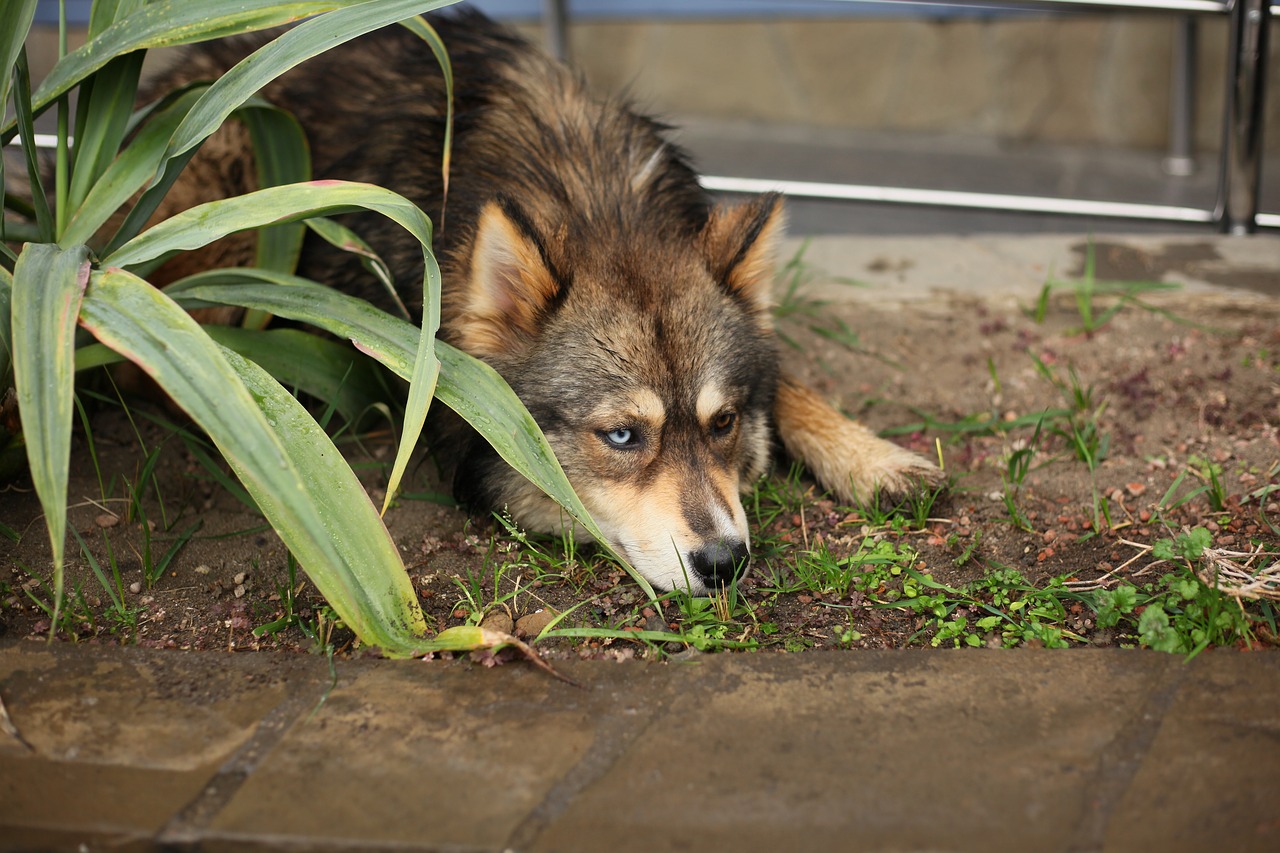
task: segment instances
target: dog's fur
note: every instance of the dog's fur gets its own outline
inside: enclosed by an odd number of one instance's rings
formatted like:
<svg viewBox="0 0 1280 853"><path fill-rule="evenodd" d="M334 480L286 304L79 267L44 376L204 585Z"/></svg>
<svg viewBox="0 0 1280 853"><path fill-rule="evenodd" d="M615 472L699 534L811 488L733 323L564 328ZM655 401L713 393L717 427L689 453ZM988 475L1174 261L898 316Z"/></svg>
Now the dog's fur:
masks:
<svg viewBox="0 0 1280 853"><path fill-rule="evenodd" d="M365 181L395 189L444 224L435 237L444 277L443 337L498 369L525 403L547 436L574 487L611 542L654 586L700 592L738 576L749 556L747 519L740 498L767 467L775 429L787 451L807 465L821 484L845 499L871 500L875 493L898 495L941 476L927 460L878 438L780 370L771 318L772 255L783 226L779 198L767 194L735 208L712 205L684 154L663 137L664 128L617 102L593 98L578 77L508 31L474 13L433 18L452 58L456 119L447 207L442 206L441 158L445 99L437 62L419 39L396 26L330 51L268 86L265 97L295 114L310 136L315 177ZM558 531L564 518L558 507L472 435L458 461L454 488L473 506L505 509L530 530ZM192 161L160 215L255 188L247 134L234 126L218 132ZM363 215L350 223L392 267L406 302L420 309L421 258L415 243L387 221ZM309 244L300 272L378 301L379 290L351 257ZM163 84L217 76L258 43L243 37L192 50ZM203 268L250 263L253 247L247 238L230 238L209 251L182 256L163 273L171 279Z"/></svg>

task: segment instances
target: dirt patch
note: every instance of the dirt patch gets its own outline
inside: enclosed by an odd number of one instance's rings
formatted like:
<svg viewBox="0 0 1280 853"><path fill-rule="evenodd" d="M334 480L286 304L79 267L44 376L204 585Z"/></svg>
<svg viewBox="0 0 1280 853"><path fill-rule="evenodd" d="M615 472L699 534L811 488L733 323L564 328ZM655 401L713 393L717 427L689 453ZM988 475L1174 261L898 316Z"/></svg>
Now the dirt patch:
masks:
<svg viewBox="0 0 1280 853"><path fill-rule="evenodd" d="M473 518L439 500L442 487L426 460L387 519L426 611L436 628L483 620L534 635L556 614L571 612L553 627L607 629L614 636L545 638L538 646L549 656L661 656L693 649L872 647L1156 642L1136 627L1144 610L1194 570L1194 562L1159 561L1151 546L1202 529L1213 547L1239 552L1280 550L1280 438L1280 303L1177 293L1159 299L1160 313L1127 307L1092 335L1081 334L1068 298L1039 324L1013 304L954 298L907 305L853 304L825 309L827 320L844 322L857 334L852 348L792 327L787 333L806 347L785 357L852 414L926 454L940 447L954 486L934 504L881 517L877 508L837 506L801 476L779 469L748 503L756 522L754 569L732 597L651 604L615 567L585 549L513 534L496 520ZM64 640L192 649L350 649L349 639L258 514L216 478L199 438L142 405L97 404L90 433L78 430L73 451L70 525L82 537L102 576L72 541ZM9 637L43 637L49 633L48 539L30 483L18 480L0 492L0 518L15 536L0 539L0 629ZM384 482L393 449L386 435L370 434L344 447L372 492ZM1271 605L1247 604L1242 645L1276 643ZM1122 586L1138 590L1138 601L1113 623L1096 591ZM1167 598L1167 619L1178 625L1195 601Z"/></svg>

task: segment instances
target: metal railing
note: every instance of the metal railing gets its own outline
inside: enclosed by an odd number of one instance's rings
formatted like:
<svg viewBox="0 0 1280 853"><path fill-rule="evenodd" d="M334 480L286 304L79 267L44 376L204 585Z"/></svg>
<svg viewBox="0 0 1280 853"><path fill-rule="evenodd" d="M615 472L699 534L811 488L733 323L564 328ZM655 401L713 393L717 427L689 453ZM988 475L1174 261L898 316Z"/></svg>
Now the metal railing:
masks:
<svg viewBox="0 0 1280 853"><path fill-rule="evenodd" d="M1211 224L1231 234L1248 234L1260 227L1280 228L1280 214L1258 214L1270 22L1280 11L1270 0L1007 0L856 0L886 5L905 2L920 5L1013 11L1073 10L1176 13L1183 16L1224 15L1230 19L1226 90L1216 203L1212 209L1033 196L718 176L704 176L703 185L713 191L755 193L776 189L793 197L904 204ZM1189 166L1191 129L1190 96L1193 77L1194 29L1190 22L1180 30L1169 156L1165 168L1171 175L1185 174ZM566 0L542 0L550 48L563 57L568 43Z"/></svg>

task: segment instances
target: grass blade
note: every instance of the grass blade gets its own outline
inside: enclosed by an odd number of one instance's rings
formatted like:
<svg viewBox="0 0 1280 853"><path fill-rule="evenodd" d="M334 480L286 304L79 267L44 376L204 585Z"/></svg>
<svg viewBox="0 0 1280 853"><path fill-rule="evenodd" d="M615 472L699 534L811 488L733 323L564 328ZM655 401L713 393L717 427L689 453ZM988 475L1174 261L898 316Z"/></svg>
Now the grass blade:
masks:
<svg viewBox="0 0 1280 853"><path fill-rule="evenodd" d="M28 244L19 256L13 279L12 326L14 379L32 479L46 517L53 560L55 595L53 625L62 602L68 480L74 392L74 343L76 321L89 277L89 251L83 244L66 250L50 244Z"/></svg>
<svg viewBox="0 0 1280 853"><path fill-rule="evenodd" d="M402 21L401 25L422 39L431 49L441 69L445 86L446 106L445 130L442 148L442 192L439 230L443 232L445 225L450 173L454 113L453 82L452 68L446 47L438 34L423 17L419 16Z"/></svg>
<svg viewBox="0 0 1280 853"><path fill-rule="evenodd" d="M425 623L413 589L395 546L363 488L330 440L296 400L258 366L216 344L181 308L142 280L116 269L96 274L82 309L83 323L95 336L140 366L203 427L322 594L362 641L396 655L412 654L423 641Z"/></svg>
<svg viewBox="0 0 1280 853"><path fill-rule="evenodd" d="M15 120L20 131L21 145L25 160L33 210L41 242L54 242L55 234L54 219L41 178L41 173L36 155L34 123L31 104L29 67L26 55L24 50L19 55L15 68L13 93L16 115Z"/></svg>
<svg viewBox="0 0 1280 853"><path fill-rule="evenodd" d="M356 255L364 268L377 279L403 318L409 320L411 315L396 288L392 274L386 264L366 242L357 234L334 220L324 217L313 217L305 221L306 227L337 249Z"/></svg>

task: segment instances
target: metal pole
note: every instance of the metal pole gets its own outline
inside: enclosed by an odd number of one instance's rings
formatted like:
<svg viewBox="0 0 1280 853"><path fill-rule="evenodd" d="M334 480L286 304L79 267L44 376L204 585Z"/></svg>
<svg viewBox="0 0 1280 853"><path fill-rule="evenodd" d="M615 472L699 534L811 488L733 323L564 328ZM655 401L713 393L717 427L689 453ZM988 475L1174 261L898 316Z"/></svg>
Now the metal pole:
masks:
<svg viewBox="0 0 1280 853"><path fill-rule="evenodd" d="M1228 79L1225 108L1222 165L1216 214L1223 229L1237 235L1252 233L1256 229L1261 163L1266 74L1270 23L1270 0L1235 0L1230 11L1230 30Z"/></svg>
<svg viewBox="0 0 1280 853"><path fill-rule="evenodd" d="M1181 15L1175 21L1175 32L1170 111L1170 132L1168 153L1163 163L1164 170L1169 176L1182 177L1190 176L1195 170L1194 147L1194 112L1196 71L1197 31L1197 21L1192 15Z"/></svg>
<svg viewBox="0 0 1280 853"><path fill-rule="evenodd" d="M567 0L542 0L543 17L546 34L547 49L553 56L562 61L567 61L569 57L569 48L567 32Z"/></svg>

